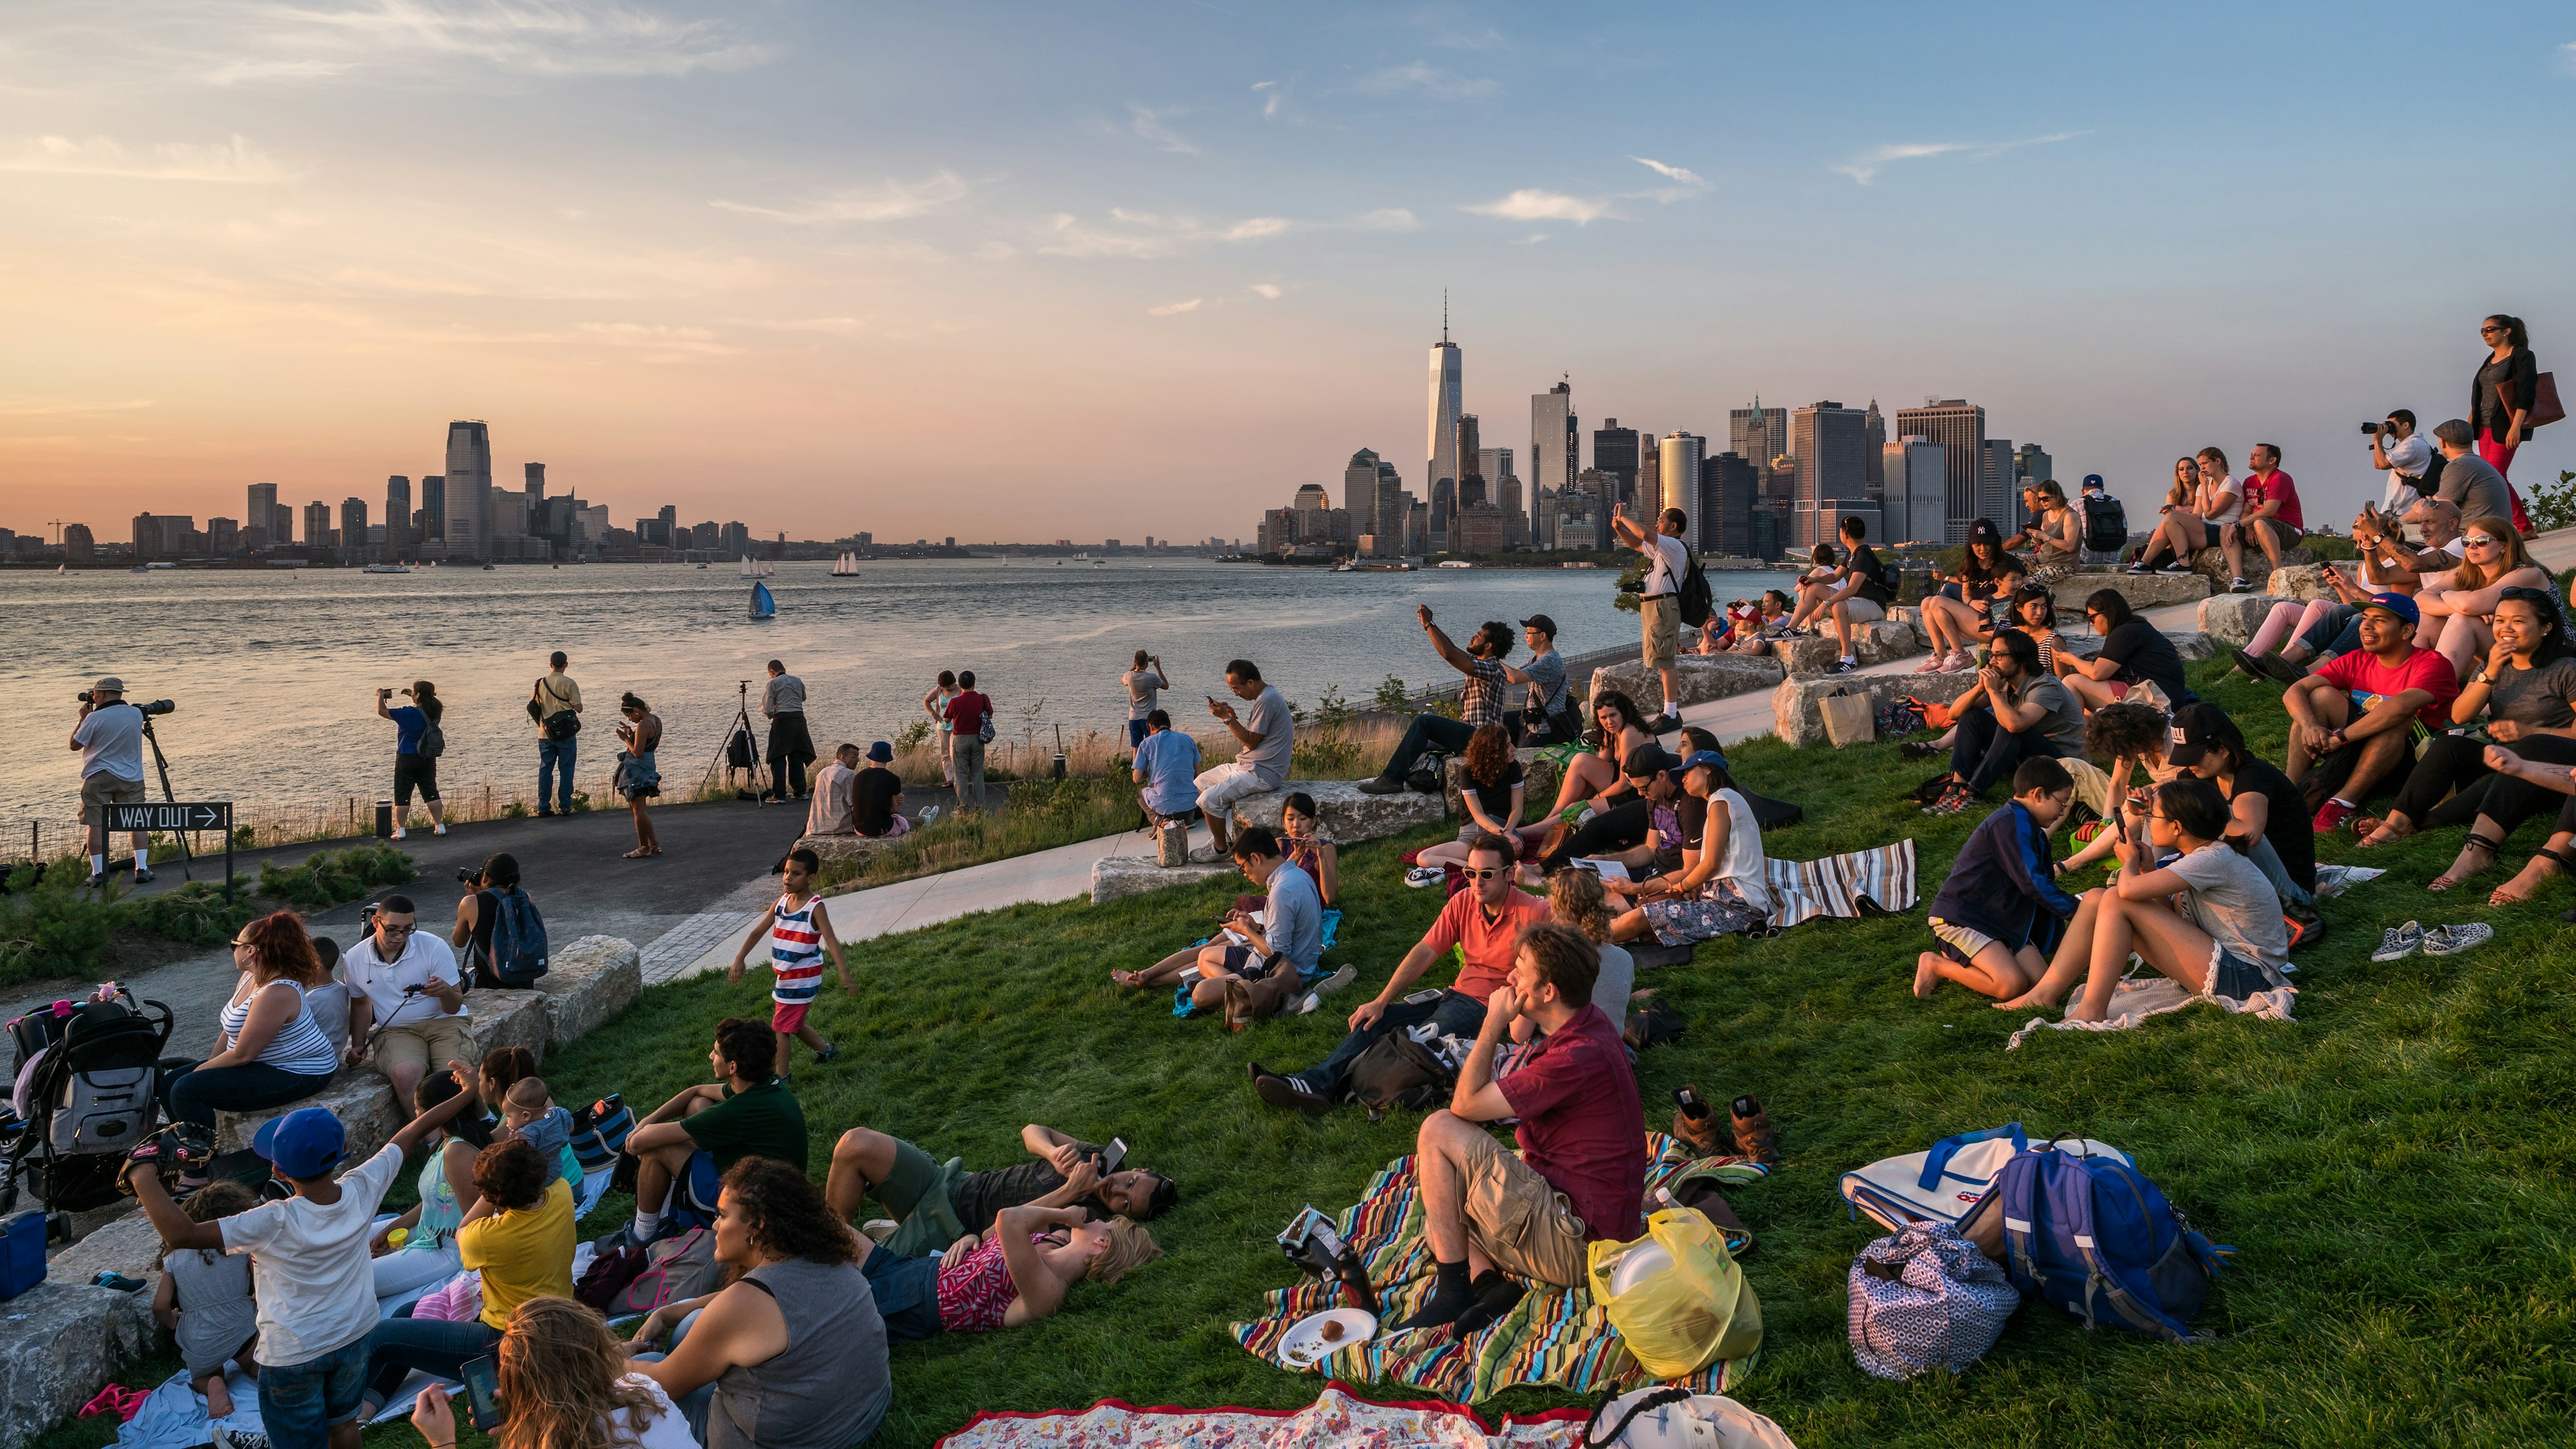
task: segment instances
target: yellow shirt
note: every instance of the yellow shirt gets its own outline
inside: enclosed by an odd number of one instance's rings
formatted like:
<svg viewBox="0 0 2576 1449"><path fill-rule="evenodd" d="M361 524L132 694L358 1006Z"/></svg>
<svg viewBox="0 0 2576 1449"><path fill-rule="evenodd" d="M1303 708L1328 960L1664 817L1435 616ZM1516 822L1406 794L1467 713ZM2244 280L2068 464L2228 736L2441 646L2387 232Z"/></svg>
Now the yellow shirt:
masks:
<svg viewBox="0 0 2576 1449"><path fill-rule="evenodd" d="M544 718L560 711L578 709L582 702L578 684L567 674L548 674L537 679L534 694L540 702L541 713L538 723L541 727Z"/></svg>
<svg viewBox="0 0 2576 1449"><path fill-rule="evenodd" d="M574 1201L570 1184L559 1178L550 1183L538 1208L506 1211L465 1224L456 1236L462 1267L482 1271L483 1300L482 1321L492 1328L504 1330L519 1303L536 1296L572 1297L571 1265L576 1245Z"/></svg>

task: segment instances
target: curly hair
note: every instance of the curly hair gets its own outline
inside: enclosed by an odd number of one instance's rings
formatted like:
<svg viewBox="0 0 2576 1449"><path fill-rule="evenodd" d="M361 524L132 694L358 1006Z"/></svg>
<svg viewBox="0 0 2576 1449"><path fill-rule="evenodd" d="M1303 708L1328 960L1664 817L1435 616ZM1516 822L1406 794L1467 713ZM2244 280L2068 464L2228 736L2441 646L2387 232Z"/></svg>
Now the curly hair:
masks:
<svg viewBox="0 0 2576 1449"><path fill-rule="evenodd" d="M1604 689L1594 696L1590 704L1595 717L1602 709L1617 712L1627 728L1644 729L1647 723L1634 702L1625 692L1613 689Z"/></svg>
<svg viewBox="0 0 2576 1449"><path fill-rule="evenodd" d="M308 987L318 987L326 983L328 976L300 916L292 910L281 910L246 924L238 938L247 943L252 953L251 975L261 987L284 979Z"/></svg>
<svg viewBox="0 0 2576 1449"><path fill-rule="evenodd" d="M728 1016L716 1024L713 1043L720 1057L731 1065L748 1080L759 1081L769 1078L775 1059L775 1034L769 1022Z"/></svg>
<svg viewBox="0 0 2576 1449"><path fill-rule="evenodd" d="M1476 728L1464 752L1465 771L1478 783L1487 786L1498 786L1515 756L1508 733L1498 724L1487 724Z"/></svg>
<svg viewBox="0 0 2576 1449"><path fill-rule="evenodd" d="M500 1396L511 1416L496 1438L503 1449L607 1449L632 1440L613 1426L631 1410L630 1423L649 1419L658 1409L659 1397L651 1388L622 1382L627 1370L627 1346L611 1334L597 1313L572 1299L542 1295L524 1300L514 1311L496 1351Z"/></svg>
<svg viewBox="0 0 2576 1449"><path fill-rule="evenodd" d="M722 1189L733 1194L738 1211L745 1217L754 1244L767 1256L778 1259L800 1258L827 1263L860 1261L860 1246L857 1234L830 1208L822 1192L800 1168L769 1158L749 1155L737 1161L722 1177Z"/></svg>
<svg viewBox="0 0 2576 1449"><path fill-rule="evenodd" d="M504 1211L528 1211L541 1205L548 1187L550 1163L526 1138L516 1137L483 1148L475 1158L472 1175L477 1190Z"/></svg>
<svg viewBox="0 0 2576 1449"><path fill-rule="evenodd" d="M2146 704L2121 702L2100 706L2089 715L2086 728L2086 753L2094 759L2155 758L2163 755L2167 741L2168 721L2164 713Z"/></svg>
<svg viewBox="0 0 2576 1449"><path fill-rule="evenodd" d="M1612 919L1598 872L1587 869L1565 869L1558 872L1549 879L1548 901L1552 919L1580 930L1596 944L1610 940Z"/></svg>

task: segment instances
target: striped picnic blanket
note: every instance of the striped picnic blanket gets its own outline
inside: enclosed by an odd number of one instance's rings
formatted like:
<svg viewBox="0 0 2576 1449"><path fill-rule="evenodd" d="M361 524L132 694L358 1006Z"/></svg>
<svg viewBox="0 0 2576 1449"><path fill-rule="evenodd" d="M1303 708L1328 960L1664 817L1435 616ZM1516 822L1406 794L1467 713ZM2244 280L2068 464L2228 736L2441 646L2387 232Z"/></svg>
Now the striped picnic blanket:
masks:
<svg viewBox="0 0 2576 1449"><path fill-rule="evenodd" d="M1912 909L1917 900L1914 840L1909 837L1890 845L1805 862L1774 858L1766 861L1766 879L1776 907L1768 926L1783 930L1819 916L1855 918L1861 915L1860 902L1891 913Z"/></svg>
<svg viewBox="0 0 2576 1449"><path fill-rule="evenodd" d="M1380 1335L1298 1370L1282 1362L1276 1350L1292 1326L1314 1312L1341 1305L1340 1285L1304 1279L1291 1288L1268 1292L1262 1316L1230 1327L1246 1350L1280 1367L1355 1382L1396 1381L1424 1388L1454 1402L1476 1403L1517 1385L1550 1386L1578 1393L1642 1384L1647 1378L1587 1289L1534 1285L1513 1312L1493 1327L1462 1340L1443 1329ZM1424 1235L1413 1158L1406 1155L1375 1175L1359 1203L1338 1217L1339 1229L1358 1249L1380 1298L1380 1322L1397 1321L1415 1311L1431 1292L1434 1263ZM1657 1191L1693 1171L1731 1183L1759 1182L1768 1169L1742 1158L1696 1158L1680 1140L1651 1130L1646 1136L1650 1157L1644 1186L1651 1211ZM1706 1393L1728 1392L1754 1364L1749 1359L1719 1363L1675 1383Z"/></svg>

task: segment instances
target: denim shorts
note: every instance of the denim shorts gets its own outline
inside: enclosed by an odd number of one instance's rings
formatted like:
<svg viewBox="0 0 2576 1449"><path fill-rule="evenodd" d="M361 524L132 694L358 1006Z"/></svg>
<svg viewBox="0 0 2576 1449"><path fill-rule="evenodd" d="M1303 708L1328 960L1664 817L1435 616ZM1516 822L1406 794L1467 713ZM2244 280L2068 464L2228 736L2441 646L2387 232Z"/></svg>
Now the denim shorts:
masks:
<svg viewBox="0 0 2576 1449"><path fill-rule="evenodd" d="M364 1336L340 1348L297 1365L261 1365L258 1377L258 1402L266 1434L276 1449L327 1449L330 1425L352 1420L361 1409L369 1360L369 1339Z"/></svg>
<svg viewBox="0 0 2576 1449"><path fill-rule="evenodd" d="M891 1341L921 1340L935 1336L942 1330L937 1301L937 1277L943 1259L937 1254L906 1258L878 1244L861 1266Z"/></svg>
<svg viewBox="0 0 2576 1449"><path fill-rule="evenodd" d="M2241 1001L2270 988L2269 980L2260 968L2236 956L2214 941L2207 994Z"/></svg>

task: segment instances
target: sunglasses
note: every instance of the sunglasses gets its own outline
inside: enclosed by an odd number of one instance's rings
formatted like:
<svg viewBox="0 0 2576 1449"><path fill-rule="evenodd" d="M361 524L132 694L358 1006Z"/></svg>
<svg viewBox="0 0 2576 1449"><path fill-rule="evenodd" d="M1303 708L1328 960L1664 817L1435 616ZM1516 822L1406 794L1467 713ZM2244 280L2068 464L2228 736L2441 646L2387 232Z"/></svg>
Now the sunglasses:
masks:
<svg viewBox="0 0 2576 1449"><path fill-rule="evenodd" d="M406 935L414 933L417 929L416 924L397 924L379 920L376 927L379 933L387 935Z"/></svg>
<svg viewBox="0 0 2576 1449"><path fill-rule="evenodd" d="M2481 335L2487 335L2503 333L2506 329L2499 327L2490 325L2488 326L2482 326L2479 330Z"/></svg>
<svg viewBox="0 0 2576 1449"><path fill-rule="evenodd" d="M1482 880L1498 877L1507 873L1505 868L1480 868L1466 867L1461 869L1464 877L1471 880Z"/></svg>
<svg viewBox="0 0 2576 1449"><path fill-rule="evenodd" d="M2494 547L2499 546L2499 540L2484 535L2470 534L2464 537L2464 546L2473 547Z"/></svg>
<svg viewBox="0 0 2576 1449"><path fill-rule="evenodd" d="M249 947L254 944L246 939L236 938L229 943L231 947L237 949Z"/></svg>

